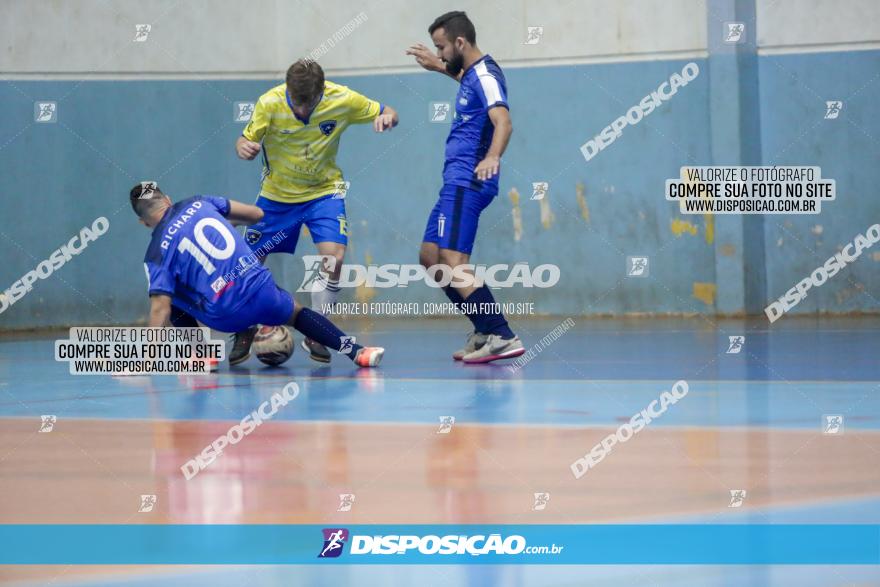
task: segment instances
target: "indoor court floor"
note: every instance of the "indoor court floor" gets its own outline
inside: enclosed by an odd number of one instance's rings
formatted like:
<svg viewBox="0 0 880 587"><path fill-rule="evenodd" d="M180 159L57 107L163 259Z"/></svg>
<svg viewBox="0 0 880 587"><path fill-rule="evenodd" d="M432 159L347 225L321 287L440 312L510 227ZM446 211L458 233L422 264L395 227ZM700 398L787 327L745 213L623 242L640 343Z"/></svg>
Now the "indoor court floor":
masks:
<svg viewBox="0 0 880 587"><path fill-rule="evenodd" d="M386 346L385 360L378 370L360 370L337 356L329 367L310 362L300 347L281 368L266 368L253 357L241 367L203 376L110 377L69 375L67 363L54 361L53 341L67 332L0 337L0 518L6 524L361 524L880 523L880 371L875 344L880 318L784 318L768 328L766 321L694 319L583 319L522 368L454 363L448 355L463 341L462 320L343 321L360 343ZM28 585L336 585L351 582L368 585L880 585L877 566L588 566L403 565L391 566L106 567L60 566L0 566L2 583ZM301 387L299 396L188 482L179 467L292 380ZM688 381L689 393L628 442L616 445L603 461L578 480L569 465L679 380ZM514 320L512 324L528 349L563 319ZM138 512L142 494L157 496L152 512ZM827 415L844 416L836 434L824 429ZM745 335L740 353L729 353L729 336ZM52 431L40 432L42 415L57 416ZM355 494L350 511L340 511L340 494ZM547 506L536 511L534 493L549 492ZM731 508L731 491L745 490L741 505ZM455 418L450 430L440 424L448 415Z"/></svg>

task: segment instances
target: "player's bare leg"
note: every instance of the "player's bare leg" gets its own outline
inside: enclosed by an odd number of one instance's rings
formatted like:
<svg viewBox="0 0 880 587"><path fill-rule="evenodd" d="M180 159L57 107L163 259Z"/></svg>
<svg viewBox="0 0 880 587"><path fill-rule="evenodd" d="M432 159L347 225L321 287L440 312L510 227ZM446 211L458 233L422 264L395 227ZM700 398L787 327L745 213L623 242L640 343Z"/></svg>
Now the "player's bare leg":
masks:
<svg viewBox="0 0 880 587"><path fill-rule="evenodd" d="M422 242L419 254L420 263L423 267L428 268L439 263L439 248L436 243L428 242Z"/></svg>
<svg viewBox="0 0 880 587"><path fill-rule="evenodd" d="M339 279L341 272L346 248L344 244L328 241L316 243L320 255L325 257L324 267L327 277L315 281L312 286L311 301L313 310L325 317L330 313L330 308L336 303L339 291ZM313 360L323 363L329 363L332 355L324 345L306 336L302 342L302 348L307 352Z"/></svg>
<svg viewBox="0 0 880 587"><path fill-rule="evenodd" d="M381 347L364 347L356 343L354 337L348 336L340 330L327 318L308 308L295 306L287 324L291 326L316 343L334 350L349 357L356 364L361 367L377 367L384 356L385 349Z"/></svg>

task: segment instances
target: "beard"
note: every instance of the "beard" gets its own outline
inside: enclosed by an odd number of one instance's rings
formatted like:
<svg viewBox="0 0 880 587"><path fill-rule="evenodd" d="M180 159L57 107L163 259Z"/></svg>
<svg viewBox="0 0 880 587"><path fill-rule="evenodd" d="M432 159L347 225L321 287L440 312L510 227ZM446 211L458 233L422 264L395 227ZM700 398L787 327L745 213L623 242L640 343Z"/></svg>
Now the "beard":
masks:
<svg viewBox="0 0 880 587"><path fill-rule="evenodd" d="M450 61L446 62L445 67L447 72L454 77L458 75L463 68L463 55L456 51Z"/></svg>

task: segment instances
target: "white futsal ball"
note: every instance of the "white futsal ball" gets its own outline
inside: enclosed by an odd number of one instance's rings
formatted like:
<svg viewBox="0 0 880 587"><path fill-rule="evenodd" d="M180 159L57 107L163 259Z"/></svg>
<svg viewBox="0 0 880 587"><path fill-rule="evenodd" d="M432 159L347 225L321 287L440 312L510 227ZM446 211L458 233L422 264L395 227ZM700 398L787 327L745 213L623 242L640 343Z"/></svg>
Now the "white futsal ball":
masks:
<svg viewBox="0 0 880 587"><path fill-rule="evenodd" d="M286 326L262 326L254 337L253 348L258 359L265 364L272 366L280 365L287 361L293 353L295 347L293 337Z"/></svg>

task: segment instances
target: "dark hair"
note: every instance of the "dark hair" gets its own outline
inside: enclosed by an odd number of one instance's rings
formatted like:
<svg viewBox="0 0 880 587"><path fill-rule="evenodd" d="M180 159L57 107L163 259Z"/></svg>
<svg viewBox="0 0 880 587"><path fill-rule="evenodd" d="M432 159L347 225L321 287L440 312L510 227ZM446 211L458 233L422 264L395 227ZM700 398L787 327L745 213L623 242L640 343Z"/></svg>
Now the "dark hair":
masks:
<svg viewBox="0 0 880 587"><path fill-rule="evenodd" d="M146 181L135 185L130 191L130 202L133 210L139 217L144 218L163 203L165 194L160 190L156 182Z"/></svg>
<svg viewBox="0 0 880 587"><path fill-rule="evenodd" d="M476 43L476 32L473 24L464 11L452 11L438 17L427 30L432 35L439 28L443 28L448 40L453 41L459 37L463 37L472 45Z"/></svg>
<svg viewBox="0 0 880 587"><path fill-rule="evenodd" d="M287 71L286 76L286 83L287 89L292 99L296 102L305 102L310 103L324 91L324 85L325 79L323 70L319 64L315 61L310 59L300 59L291 65Z"/></svg>

